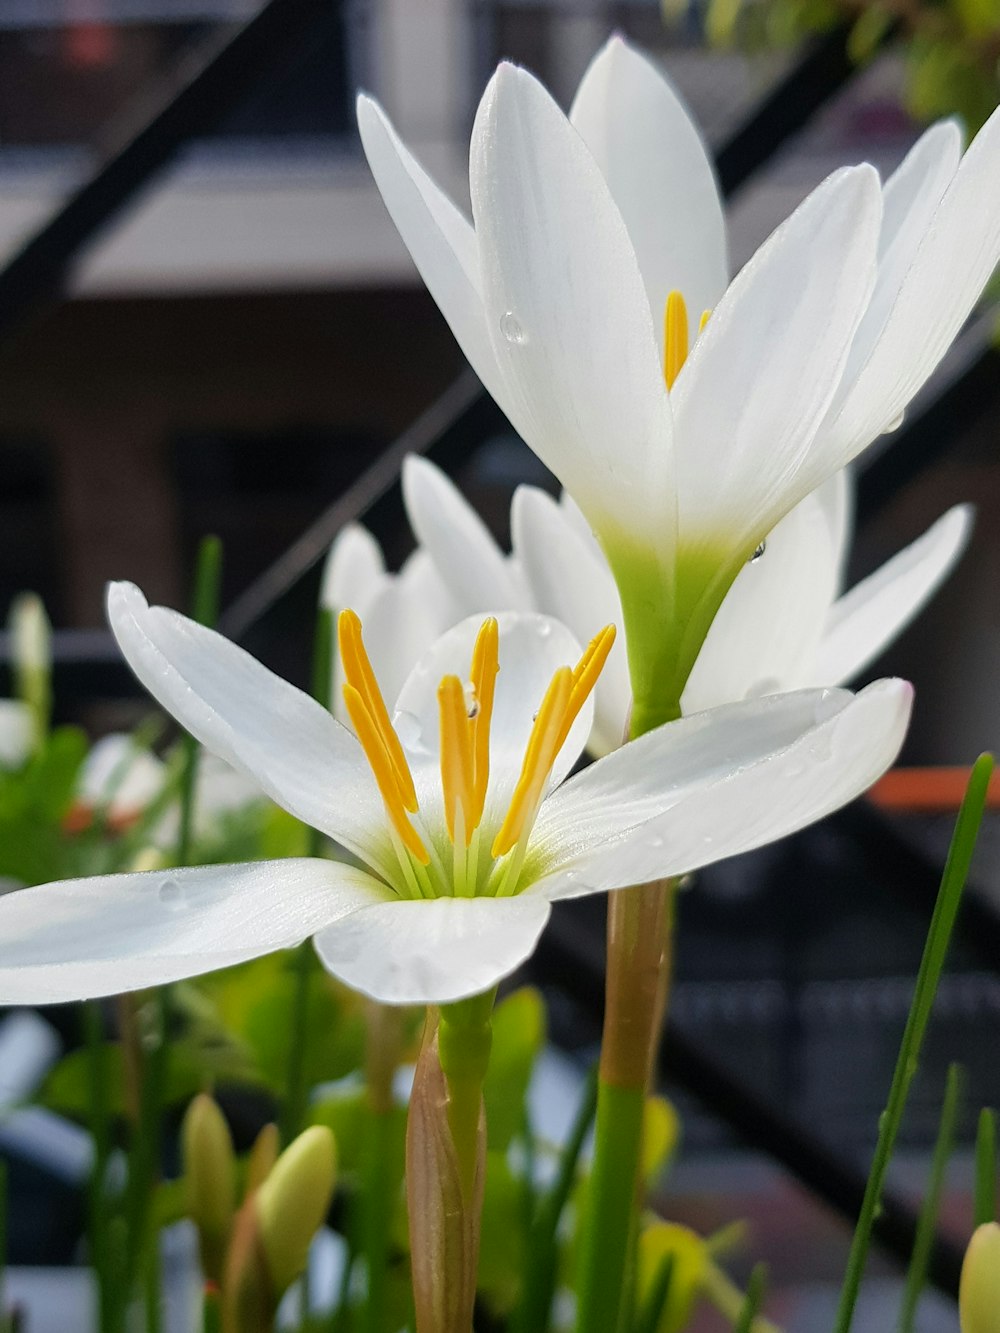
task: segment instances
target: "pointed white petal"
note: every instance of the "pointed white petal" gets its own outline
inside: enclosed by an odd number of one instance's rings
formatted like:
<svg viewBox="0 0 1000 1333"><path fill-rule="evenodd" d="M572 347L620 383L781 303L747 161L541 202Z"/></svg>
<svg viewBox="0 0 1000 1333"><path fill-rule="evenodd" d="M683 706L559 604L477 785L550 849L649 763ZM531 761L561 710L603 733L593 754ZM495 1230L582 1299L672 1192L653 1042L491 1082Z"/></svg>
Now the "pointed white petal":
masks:
<svg viewBox="0 0 1000 1333"><path fill-rule="evenodd" d="M757 700L680 720L632 742L570 781L545 804L537 825L527 868L540 876L527 892L553 898L579 895L680 874L771 842L827 815L863 792L894 760L902 743L912 703L912 688L904 681L880 681L854 697L842 691L809 691Z"/></svg>
<svg viewBox="0 0 1000 1333"><path fill-rule="evenodd" d="M58 882L0 896L0 1004L46 1004L120 993L198 975L294 944L358 908L385 901L390 892L362 871L327 860L291 858L277 861L105 876Z"/></svg>
<svg viewBox="0 0 1000 1333"><path fill-rule="evenodd" d="M923 535L850 590L833 605L819 648L814 684L836 684L849 681L879 654L926 604L964 552L972 531L974 508L964 505L952 508Z"/></svg>
<svg viewBox="0 0 1000 1333"><path fill-rule="evenodd" d="M1000 259L1000 109L991 116L963 158L903 276L877 341L835 417L823 429L824 446L846 461L892 424L940 361L970 313Z"/></svg>
<svg viewBox="0 0 1000 1333"><path fill-rule="evenodd" d="M559 622L536 613L499 613L499 672L496 683L490 747L490 775L484 828L498 821L505 812L518 777L534 717L556 669L577 662L582 649L568 629ZM456 674L463 682L468 679L474 642L483 620L477 616L465 620L438 639L413 669L397 700L394 722L413 769L421 810L432 823L442 803L439 769L440 740L437 689L444 674ZM593 720L593 700L588 698L570 732L553 769L553 786L563 779L584 748Z"/></svg>
<svg viewBox="0 0 1000 1333"><path fill-rule="evenodd" d="M488 990L530 956L547 921L550 907L542 898L492 898L478 897L385 903L354 914L316 936L314 943L323 965L346 984L385 1004L439 1004L448 1003Z"/></svg>
<svg viewBox="0 0 1000 1333"><path fill-rule="evenodd" d="M331 547L324 566L320 595L320 604L335 613L351 607L362 616L371 598L382 584L386 576L383 554L377 540L360 524L351 523L341 530Z"/></svg>
<svg viewBox="0 0 1000 1333"><path fill-rule="evenodd" d="M359 130L368 161L384 202L425 283L477 375L519 431L523 433L516 403L509 402L487 331L481 295L477 238L470 223L407 150L382 110L371 98L361 95L357 104Z"/></svg>
<svg viewBox="0 0 1000 1333"><path fill-rule="evenodd" d="M853 384L875 347L904 280L944 193L954 176L961 157L961 133L955 121L940 121L923 134L883 188L883 220L879 244L878 272L872 298L859 325L841 383L830 410L831 419L838 414L851 391Z"/></svg>
<svg viewBox="0 0 1000 1333"><path fill-rule="evenodd" d="M715 307L727 287L728 273L725 221L713 167L697 128L679 97L659 68L616 35L601 49L584 75L569 116L592 152L627 228L643 278L655 327L662 350L662 318L667 295L676 288L685 296L695 333L701 312Z"/></svg>
<svg viewBox="0 0 1000 1333"><path fill-rule="evenodd" d="M709 630L682 697L682 710L687 714L756 695L770 694L820 682L814 679L817 650L836 591L839 552L832 541L827 514L820 494L814 493L798 504L767 537L762 555L744 566L730 589Z"/></svg>
<svg viewBox="0 0 1000 1333"><path fill-rule="evenodd" d="M563 507L546 493L534 487L522 486L515 492L510 513L513 548L523 568L539 611L563 622L581 643L586 643L607 624L614 624L619 633L596 687L594 724L587 748L594 755L604 754L621 744L631 703L631 694L619 596L609 568L595 542L581 537Z"/></svg>
<svg viewBox="0 0 1000 1333"><path fill-rule="evenodd" d="M716 547L722 538L732 547L751 546L797 502L838 467L809 449L839 379L856 328L872 288L881 205L878 176L870 166L838 171L817 188L763 245L732 283L695 345L671 392L678 443L677 462L683 544L690 548L703 542Z"/></svg>
<svg viewBox="0 0 1000 1333"><path fill-rule="evenodd" d="M402 482L407 515L417 538L432 557L455 602L459 618L478 613L514 609L529 609L516 570L502 552L479 516L457 488L440 469L426 459L411 455L404 462Z"/></svg>
<svg viewBox="0 0 1000 1333"><path fill-rule="evenodd" d="M209 749L258 784L270 797L299 818L335 838L373 866L381 865L385 856L384 811L369 766L356 740L319 703L273 674L234 643L169 609L149 606L135 585L115 582L108 590L108 614L113 632L132 670L159 703Z"/></svg>
<svg viewBox="0 0 1000 1333"><path fill-rule="evenodd" d="M34 726L31 711L21 700L7 699L0 699L0 768L13 769L20 768L27 760L31 754Z"/></svg>
<svg viewBox="0 0 1000 1333"><path fill-rule="evenodd" d="M510 400L516 400L525 440L571 492L598 532L625 531L651 543L668 562L673 553L670 413L644 286L625 226L589 150L541 85L523 70L502 64L484 94L473 132L470 173L488 327Z"/></svg>

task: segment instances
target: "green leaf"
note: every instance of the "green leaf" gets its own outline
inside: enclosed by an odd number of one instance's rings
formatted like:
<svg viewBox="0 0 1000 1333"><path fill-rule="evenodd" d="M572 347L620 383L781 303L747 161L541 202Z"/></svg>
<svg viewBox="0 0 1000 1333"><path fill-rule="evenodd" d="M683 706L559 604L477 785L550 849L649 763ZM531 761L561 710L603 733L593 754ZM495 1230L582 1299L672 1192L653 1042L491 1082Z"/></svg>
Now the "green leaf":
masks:
<svg viewBox="0 0 1000 1333"><path fill-rule="evenodd" d="M847 51L850 59L857 64L863 64L871 60L878 51L894 22L894 16L878 4L870 4L863 9L851 28L847 41Z"/></svg>
<svg viewBox="0 0 1000 1333"><path fill-rule="evenodd" d="M859 1217L852 1242L834 1328L835 1333L849 1333L875 1221L879 1209L883 1187L911 1085L917 1071L922 1045L976 844L994 764L991 755L981 755L974 766L956 824L932 918L885 1111L880 1118L878 1139Z"/></svg>
<svg viewBox="0 0 1000 1333"><path fill-rule="evenodd" d="M974 1223L976 1227L997 1220L997 1131L996 1114L991 1108L983 1108L978 1119L975 1158L975 1200Z"/></svg>
<svg viewBox="0 0 1000 1333"><path fill-rule="evenodd" d="M542 997L535 988L525 987L514 992L503 1000L493 1012L493 1034L490 1062L483 1090L486 1112L488 1147L499 1151L506 1150L524 1122L524 1103L536 1059L545 1041L546 1017Z"/></svg>
<svg viewBox="0 0 1000 1333"><path fill-rule="evenodd" d="M487 1155L477 1291L485 1299L494 1315L504 1317L514 1308L520 1292L525 1258L525 1239L523 1205L523 1183L515 1176L503 1152L489 1150Z"/></svg>

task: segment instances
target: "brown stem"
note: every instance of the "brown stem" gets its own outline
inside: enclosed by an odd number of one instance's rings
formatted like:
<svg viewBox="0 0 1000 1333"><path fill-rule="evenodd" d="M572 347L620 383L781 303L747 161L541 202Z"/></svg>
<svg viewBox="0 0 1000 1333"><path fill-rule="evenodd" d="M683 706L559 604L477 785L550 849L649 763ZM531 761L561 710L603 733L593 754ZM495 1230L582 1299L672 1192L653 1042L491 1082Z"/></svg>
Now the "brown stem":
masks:
<svg viewBox="0 0 1000 1333"><path fill-rule="evenodd" d="M675 881L669 878L609 894L606 993L600 1072L601 1082L623 1088L647 1088L664 1021L672 971L672 924Z"/></svg>

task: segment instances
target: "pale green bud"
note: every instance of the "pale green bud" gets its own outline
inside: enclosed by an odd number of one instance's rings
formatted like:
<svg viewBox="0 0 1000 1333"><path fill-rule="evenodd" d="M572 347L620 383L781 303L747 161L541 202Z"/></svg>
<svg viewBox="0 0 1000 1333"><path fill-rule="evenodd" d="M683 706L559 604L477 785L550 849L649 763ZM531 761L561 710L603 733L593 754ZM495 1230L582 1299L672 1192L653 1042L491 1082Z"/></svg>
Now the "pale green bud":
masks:
<svg viewBox="0 0 1000 1333"><path fill-rule="evenodd" d="M694 1305L702 1290L710 1265L709 1255L703 1238L682 1225L658 1221L644 1230L640 1236L638 1250L638 1277L640 1300L643 1304L650 1299L664 1263L670 1261L672 1266L667 1298L657 1325L657 1333L679 1333L690 1320Z"/></svg>
<svg viewBox="0 0 1000 1333"><path fill-rule="evenodd" d="M961 1275L959 1301L961 1333L1000 1333L1000 1226L995 1221L978 1226L967 1249Z"/></svg>
<svg viewBox="0 0 1000 1333"><path fill-rule="evenodd" d="M266 1260L273 1293L277 1299L305 1269L310 1243L326 1216L334 1191L336 1179L336 1148L333 1133L326 1126L315 1126L306 1130L281 1154L269 1176L255 1193L252 1203L258 1226L261 1249Z"/></svg>
<svg viewBox="0 0 1000 1333"><path fill-rule="evenodd" d="M202 1266L205 1277L216 1282L220 1281L235 1208L235 1159L232 1141L226 1120L214 1099L206 1094L198 1094L189 1105L182 1127L182 1153L187 1192L188 1211L198 1231Z"/></svg>
<svg viewBox="0 0 1000 1333"><path fill-rule="evenodd" d="M34 724L36 744L40 745L48 729L51 706L51 671L52 665L51 626L41 600L35 593L22 593L15 598L10 608L8 625L11 637L11 654L16 696L31 709Z"/></svg>

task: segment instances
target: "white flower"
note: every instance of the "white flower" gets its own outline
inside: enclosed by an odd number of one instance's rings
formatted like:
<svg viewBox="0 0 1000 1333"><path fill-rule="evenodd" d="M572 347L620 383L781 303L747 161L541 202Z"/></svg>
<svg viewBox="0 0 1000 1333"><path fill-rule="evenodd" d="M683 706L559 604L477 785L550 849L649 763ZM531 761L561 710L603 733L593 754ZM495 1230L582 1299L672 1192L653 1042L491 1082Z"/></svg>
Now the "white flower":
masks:
<svg viewBox="0 0 1000 1333"><path fill-rule="evenodd" d="M0 699L0 769L13 770L22 768L32 754L35 727L31 709L22 701L14 699Z"/></svg>
<svg viewBox="0 0 1000 1333"><path fill-rule="evenodd" d="M682 696L684 714L781 690L847 684L874 660L932 596L964 550L973 520L969 506L955 506L918 539L845 594L842 584L851 534L850 477L841 472L798 505L767 537L762 555L742 568L713 622ZM538 611L561 620L583 642L606 624L622 625L621 603L609 564L580 512L564 493L560 503L533 486L520 487L510 510L513 554L505 557L467 501L442 472L427 460L410 456L403 466L403 491L408 517L420 545L398 576L386 572L375 540L360 527L347 528L331 549L326 584L333 605L361 607L371 656L379 680L394 684L399 669L394 626L415 658L442 632L463 617L508 609ZM616 642L596 687L594 721L587 748L595 755L608 753L622 742L632 701L624 648ZM360 575L355 551L368 552L367 577Z"/></svg>
<svg viewBox="0 0 1000 1333"><path fill-rule="evenodd" d="M679 874L783 835L835 809L869 785L898 753L908 717L912 690L902 681L882 681L863 692L811 691L760 700L685 719L645 735L560 786L591 728L589 691L611 635L599 635L572 671L578 647L567 629L545 617L509 615L485 623L463 622L434 644L403 685L391 723L362 647L356 616L342 619L343 662L356 738L322 707L217 634L167 609L149 608L137 588L119 583L108 595L111 624L130 664L146 686L197 738L294 814L345 846L357 864L309 858L91 878L28 889L0 899L0 1002L52 1002L145 987L221 967L313 936L325 966L348 983L387 1003L446 1002L486 990L529 955L556 899Z"/></svg>
<svg viewBox="0 0 1000 1333"><path fill-rule="evenodd" d="M675 706L723 594L762 539L792 507L895 422L941 357L977 298L1000 254L1000 113L994 114L960 162L957 128L949 122L929 130L885 188L867 164L833 173L778 229L727 287L724 229L712 172L696 131L669 85L647 60L616 38L591 63L567 120L536 79L509 65L501 65L484 94L473 130L470 158L473 227L405 149L376 103L361 97L357 113L366 153L386 203L429 288L473 366L513 424L580 505L609 559L623 598L633 690L643 724ZM699 332L701 309L713 312Z"/></svg>

